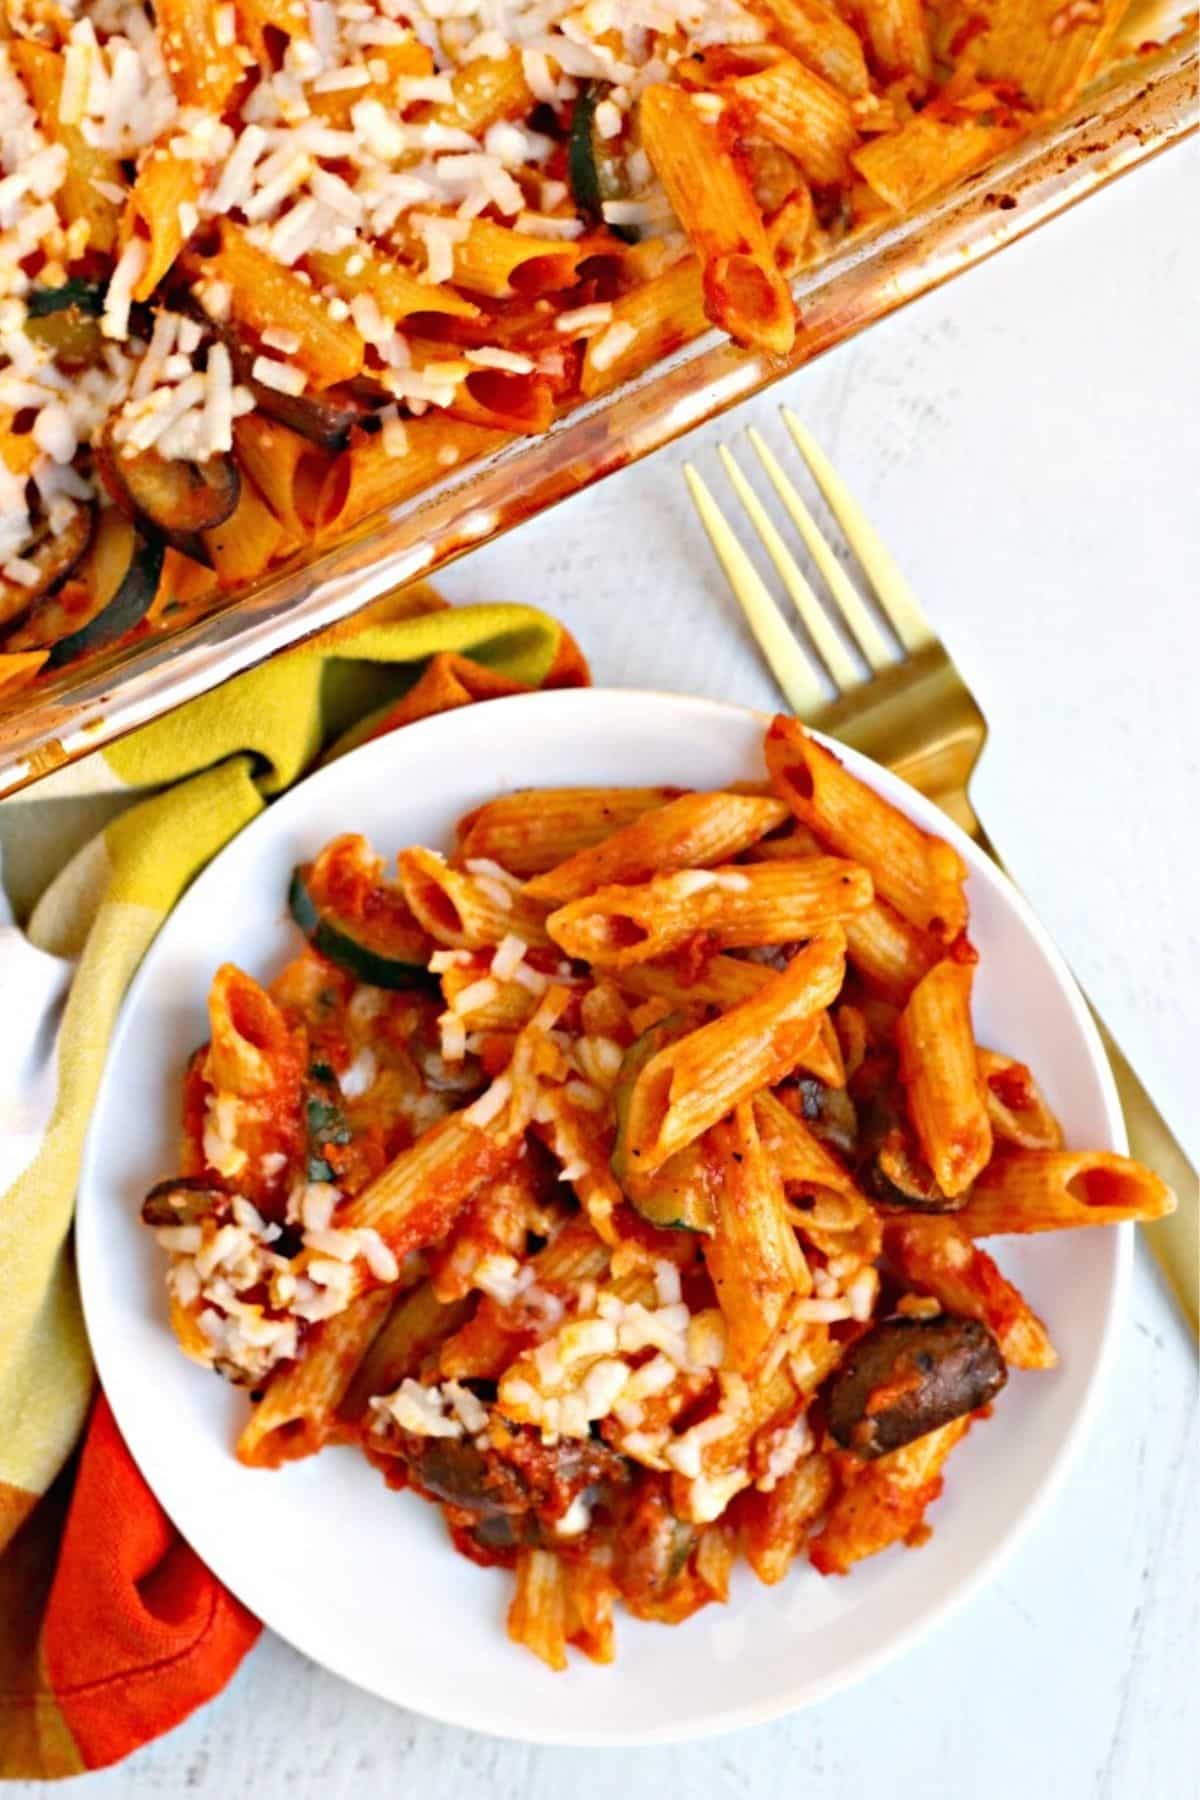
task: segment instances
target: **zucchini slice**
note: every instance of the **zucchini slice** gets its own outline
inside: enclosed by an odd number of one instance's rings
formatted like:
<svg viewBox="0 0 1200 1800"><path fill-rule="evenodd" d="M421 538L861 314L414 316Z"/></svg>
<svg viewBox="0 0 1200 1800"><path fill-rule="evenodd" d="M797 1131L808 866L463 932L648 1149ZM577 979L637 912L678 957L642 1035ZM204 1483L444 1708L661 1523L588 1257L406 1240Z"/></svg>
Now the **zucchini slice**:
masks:
<svg viewBox="0 0 1200 1800"><path fill-rule="evenodd" d="M593 83L583 90L575 105L567 146L568 175L573 195L579 208L593 223L602 224L623 242L632 243L638 241L638 232L631 226L607 225L603 214L603 202L630 197L630 187L623 162L613 151L609 141L600 136L595 124L596 107L608 91L606 84Z"/></svg>
<svg viewBox="0 0 1200 1800"><path fill-rule="evenodd" d="M111 507L100 515L87 564L87 598L81 601L77 582L37 603L23 627L7 640L5 648L12 650L50 648L46 668L54 669L116 641L139 624L149 610L159 586L164 550L160 540L144 537L128 519Z"/></svg>
<svg viewBox="0 0 1200 1800"><path fill-rule="evenodd" d="M36 582L28 587L0 576L0 630L15 625L27 614L37 601L57 587L70 573L82 558L92 537L93 515L91 507L76 502L66 528L56 536L52 534L44 521L35 542L23 552L23 559L33 565L38 573Z"/></svg>
<svg viewBox="0 0 1200 1800"><path fill-rule="evenodd" d="M88 363L99 360L104 344L100 323L104 300L104 288L99 284L78 278L73 278L56 287L34 287L26 297L25 336L50 347L56 356L64 360Z"/></svg>
<svg viewBox="0 0 1200 1800"><path fill-rule="evenodd" d="M439 991L439 980L426 966L434 945L412 917L398 890L383 879L383 860L372 853L364 838L348 835L332 841L313 862L298 866L293 872L288 899L291 916L312 945L322 955L363 982L389 990L418 989Z"/></svg>
<svg viewBox="0 0 1200 1800"><path fill-rule="evenodd" d="M96 466L113 501L131 516L144 518L165 540L184 553L196 556L197 534L226 522L237 507L241 489L240 474L232 455L218 454L200 463L165 458L152 448L130 457L116 447L111 417L95 442Z"/></svg>
<svg viewBox="0 0 1200 1800"><path fill-rule="evenodd" d="M678 1153L651 1177L640 1177L632 1167L627 1145L631 1122L631 1101L637 1078L650 1060L661 1050L691 1030L693 1023L678 1011L663 1018L641 1035L625 1054L614 1090L616 1141L611 1161L613 1170L633 1208L650 1223L659 1227L711 1233L715 1226L715 1208L707 1160L700 1144L691 1145Z"/></svg>

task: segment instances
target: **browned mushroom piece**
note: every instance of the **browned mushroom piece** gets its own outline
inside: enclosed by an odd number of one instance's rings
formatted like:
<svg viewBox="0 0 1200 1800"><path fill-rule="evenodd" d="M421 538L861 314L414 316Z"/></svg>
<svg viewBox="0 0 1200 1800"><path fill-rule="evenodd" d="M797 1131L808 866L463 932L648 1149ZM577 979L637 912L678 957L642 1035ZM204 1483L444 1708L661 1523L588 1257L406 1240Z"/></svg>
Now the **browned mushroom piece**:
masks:
<svg viewBox="0 0 1200 1800"><path fill-rule="evenodd" d="M857 1340L828 1384L825 1393L828 1427L838 1443L866 1461L884 1455L988 1403L1006 1383L1007 1367L993 1333L978 1320L941 1313L930 1319L898 1317L880 1322Z"/></svg>

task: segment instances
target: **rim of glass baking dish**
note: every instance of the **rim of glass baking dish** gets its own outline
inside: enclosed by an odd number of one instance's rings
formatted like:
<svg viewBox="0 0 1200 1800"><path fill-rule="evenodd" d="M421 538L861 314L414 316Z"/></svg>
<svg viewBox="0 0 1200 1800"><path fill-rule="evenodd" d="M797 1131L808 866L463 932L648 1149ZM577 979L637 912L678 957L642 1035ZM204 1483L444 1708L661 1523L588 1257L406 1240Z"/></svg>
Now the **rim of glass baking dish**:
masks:
<svg viewBox="0 0 1200 1800"><path fill-rule="evenodd" d="M335 542L313 547L187 628L139 640L20 692L0 707L0 796L12 793L343 618L400 584L438 569L762 390L868 325L994 253L1197 129L1197 54L1191 32L1110 71L1070 112L909 216L857 238L793 284L803 323L794 351L782 359L736 346L712 331L612 392L575 409L542 437L517 439L400 505L381 511Z"/></svg>

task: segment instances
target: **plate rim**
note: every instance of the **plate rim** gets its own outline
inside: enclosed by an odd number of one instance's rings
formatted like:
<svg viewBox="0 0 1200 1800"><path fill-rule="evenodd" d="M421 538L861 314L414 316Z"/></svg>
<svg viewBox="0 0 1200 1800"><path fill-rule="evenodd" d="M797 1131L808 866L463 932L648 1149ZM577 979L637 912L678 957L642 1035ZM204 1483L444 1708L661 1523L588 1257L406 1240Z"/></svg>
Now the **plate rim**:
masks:
<svg viewBox="0 0 1200 1800"><path fill-rule="evenodd" d="M1114 1252L1096 1352L1080 1402L1035 1492L976 1563L941 1596L883 1643L863 1650L836 1670L765 1698L720 1709L705 1719L650 1727L608 1729L594 1735L573 1728L557 1729L551 1716L535 1731L509 1726L498 1705L475 1701L468 1710L400 1700L346 1666L340 1654L306 1643L303 1631L281 1632L263 1617L264 1626L318 1666L388 1704L447 1725L508 1741L576 1748L626 1748L696 1741L801 1712L868 1678L939 1627L994 1578L1058 1497L1092 1426L1110 1367L1132 1270L1133 1230L1127 1223L1110 1229ZM247 833L266 833L281 812L290 813L299 795L344 779L347 765L368 773L372 762L386 763L397 741L411 745L413 732L433 737L461 722L453 711L434 715L364 743L312 769L243 826L202 869L158 927L125 992L108 1043L80 1161L75 1236L77 1266L85 1326L101 1386L103 1372L93 1339L92 1286L104 1254L98 1239L102 1207L83 1198L98 1185L93 1170L114 1056L153 974L155 951L164 929ZM1061 952L1005 869L993 863L929 797L907 788L964 857L969 870L995 882L1052 969L1072 1013L1100 1090L1110 1149L1127 1152L1127 1139L1113 1075L1088 1005ZM586 688L545 690L505 698L504 706L562 714L568 727L577 706L662 706L675 713L767 725L773 715L762 709L663 689L595 686ZM132 1459L184 1542L191 1543L149 1481L127 1433L122 1400L108 1400ZM840 756L863 762L905 790L903 779L852 748L814 729L812 735ZM216 1567L206 1564L222 1585L253 1611L255 1606ZM597 1714L603 1715L603 1690L597 1690Z"/></svg>

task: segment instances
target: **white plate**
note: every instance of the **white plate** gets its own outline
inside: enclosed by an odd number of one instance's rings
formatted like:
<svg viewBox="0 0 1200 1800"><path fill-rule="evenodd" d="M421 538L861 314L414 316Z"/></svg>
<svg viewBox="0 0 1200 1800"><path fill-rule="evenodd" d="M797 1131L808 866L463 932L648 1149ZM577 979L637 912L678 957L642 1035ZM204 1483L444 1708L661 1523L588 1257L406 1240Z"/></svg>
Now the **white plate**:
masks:
<svg viewBox="0 0 1200 1800"><path fill-rule="evenodd" d="M206 1035L205 996L214 967L229 958L259 976L272 975L297 947L284 907L290 869L341 830L361 830L386 854L414 842L447 847L455 818L486 797L529 784L663 783L702 787L761 774L762 718L744 710L672 695L598 690L547 693L442 715L371 743L300 785L249 826L200 877L159 934L133 984L115 1035L88 1142L78 1205L78 1254L88 1328L104 1387L134 1457L177 1527L226 1584L279 1634L332 1671L392 1701L453 1723L520 1739L579 1744L644 1743L700 1735L771 1718L832 1693L905 1646L989 1573L1061 1477L1098 1384L1129 1258L1128 1228L1002 1241L999 1260L1047 1320L1062 1360L1053 1374L1012 1374L993 1416L952 1457L945 1496L932 1510L933 1540L920 1551L893 1549L838 1580L802 1568L771 1590L740 1568L728 1608L711 1607L678 1629L619 1619L617 1664L603 1670L574 1655L569 1673L554 1676L503 1633L511 1576L478 1569L453 1552L437 1509L408 1494L394 1495L359 1454L340 1448L275 1473L245 1470L231 1453L245 1398L180 1354L166 1320L163 1256L137 1218L143 1191L176 1166L180 1082L188 1054ZM982 954L976 989L977 1028L984 1043L1029 1059L1074 1145L1125 1149L1117 1101L1095 1032L1061 959L1016 893L932 805L874 766L844 751L848 766L927 828L951 837L968 863L972 935Z"/></svg>

